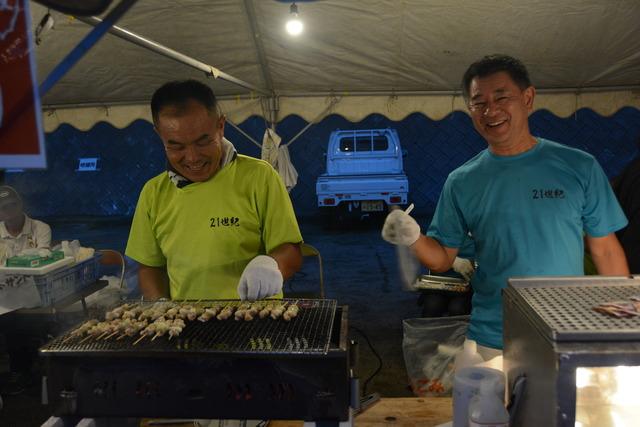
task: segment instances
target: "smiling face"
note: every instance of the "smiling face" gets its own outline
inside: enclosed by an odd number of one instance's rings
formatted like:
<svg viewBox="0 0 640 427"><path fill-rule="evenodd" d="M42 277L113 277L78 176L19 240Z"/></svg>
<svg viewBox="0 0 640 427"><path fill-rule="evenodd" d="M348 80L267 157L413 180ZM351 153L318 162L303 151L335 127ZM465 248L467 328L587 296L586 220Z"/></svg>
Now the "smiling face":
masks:
<svg viewBox="0 0 640 427"><path fill-rule="evenodd" d="M225 118L209 110L202 104L194 100L189 100L183 105L168 105L159 111L155 127L165 147L168 161L176 172L193 182L203 182L213 177L220 167Z"/></svg>
<svg viewBox="0 0 640 427"><path fill-rule="evenodd" d="M469 108L475 129L484 137L493 153L500 155L514 155L528 150L535 144L535 140L530 133L528 123L528 115L532 109L535 90L532 86L522 89L516 84L507 72L502 71L485 76L472 78L469 88Z"/></svg>

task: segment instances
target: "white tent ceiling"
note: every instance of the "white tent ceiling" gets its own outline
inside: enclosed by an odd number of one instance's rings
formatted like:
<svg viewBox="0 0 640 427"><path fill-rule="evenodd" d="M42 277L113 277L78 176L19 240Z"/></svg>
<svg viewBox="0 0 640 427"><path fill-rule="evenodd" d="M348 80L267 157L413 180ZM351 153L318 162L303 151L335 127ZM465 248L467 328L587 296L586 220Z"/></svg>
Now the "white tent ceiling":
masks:
<svg viewBox="0 0 640 427"><path fill-rule="evenodd" d="M450 96L459 90L461 76L468 65L483 55L497 52L517 55L527 66L537 88L580 93L592 91L622 92L623 104L640 105L640 0L378 0L326 0L297 3L306 28L302 36L294 39L283 31L290 4L271 0L139 0L117 25L219 69L237 78L285 97L314 95L326 105L327 96L383 94L387 96L450 95L444 104L450 111L460 101ZM146 104L155 88L171 79L204 78L204 73L108 34L44 96L44 106ZM84 23L56 12L56 25L37 48L38 75L41 81L92 27ZM221 80L209 79L217 95L229 97L252 97L250 90ZM34 27L47 10L32 1ZM575 108L579 103L573 98L567 102ZM362 108L362 101L353 103Z"/></svg>

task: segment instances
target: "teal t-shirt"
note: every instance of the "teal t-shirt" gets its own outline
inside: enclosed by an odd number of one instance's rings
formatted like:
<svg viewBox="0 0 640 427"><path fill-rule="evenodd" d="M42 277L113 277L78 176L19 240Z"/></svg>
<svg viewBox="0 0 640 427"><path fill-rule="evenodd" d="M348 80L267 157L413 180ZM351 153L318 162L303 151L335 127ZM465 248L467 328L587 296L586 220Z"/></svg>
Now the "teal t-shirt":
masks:
<svg viewBox="0 0 640 427"><path fill-rule="evenodd" d="M628 222L611 189L606 176L594 157L585 152L537 137L537 143L530 151L514 156L496 156L486 149L451 173L445 183L431 224L427 233L446 247L460 248L469 232L474 238L478 268L471 282L474 291L470 326L467 335L482 345L502 349L502 289L506 287L508 278L519 276L554 276L583 275L583 233L596 237L602 237L624 227Z"/></svg>

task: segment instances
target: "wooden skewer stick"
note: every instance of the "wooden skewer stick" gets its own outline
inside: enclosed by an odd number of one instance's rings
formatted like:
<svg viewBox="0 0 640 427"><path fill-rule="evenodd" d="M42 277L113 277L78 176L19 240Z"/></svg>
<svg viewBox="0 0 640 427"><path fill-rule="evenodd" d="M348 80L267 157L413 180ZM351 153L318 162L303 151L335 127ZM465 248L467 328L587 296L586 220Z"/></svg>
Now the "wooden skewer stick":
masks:
<svg viewBox="0 0 640 427"><path fill-rule="evenodd" d="M146 335L143 335L135 341L132 345L136 345L138 343L146 337Z"/></svg>
<svg viewBox="0 0 640 427"><path fill-rule="evenodd" d="M101 335L96 338L96 340L100 340L101 339L105 336L109 334L108 330L107 332L106 330L105 332L101 334Z"/></svg>
<svg viewBox="0 0 640 427"><path fill-rule="evenodd" d="M89 335L79 342L79 344L84 343L86 341L87 341L93 337L90 333Z"/></svg>
<svg viewBox="0 0 640 427"><path fill-rule="evenodd" d="M103 340L106 340L114 336L120 332L117 330L115 331L109 335L103 338Z"/></svg>
<svg viewBox="0 0 640 427"><path fill-rule="evenodd" d="M64 344L73 339L76 338L76 335L72 334L71 335L64 339L61 344Z"/></svg>

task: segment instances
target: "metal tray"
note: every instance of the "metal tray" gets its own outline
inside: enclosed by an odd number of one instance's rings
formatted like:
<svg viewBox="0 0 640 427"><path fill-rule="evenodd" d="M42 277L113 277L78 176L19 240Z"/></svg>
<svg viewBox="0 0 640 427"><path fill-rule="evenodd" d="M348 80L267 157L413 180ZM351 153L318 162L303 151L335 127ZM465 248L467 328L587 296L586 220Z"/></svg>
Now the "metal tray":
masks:
<svg viewBox="0 0 640 427"><path fill-rule="evenodd" d="M616 318L594 311L593 307L604 302L627 299L632 295L638 295L640 291L640 280L632 278L624 278L593 276L582 276L578 277L546 277L515 279L510 279L505 295L509 295L522 310L534 319L544 333L553 341L636 341L640 339L640 316L628 318Z"/></svg>
<svg viewBox="0 0 640 427"><path fill-rule="evenodd" d="M417 290L439 290L462 293L469 290L469 282L462 279L452 277L428 275L421 275L414 284L414 288Z"/></svg>

